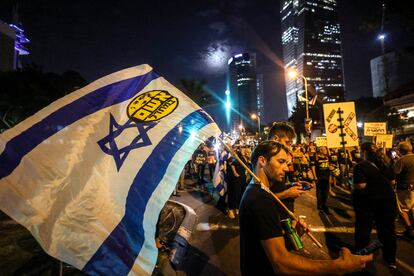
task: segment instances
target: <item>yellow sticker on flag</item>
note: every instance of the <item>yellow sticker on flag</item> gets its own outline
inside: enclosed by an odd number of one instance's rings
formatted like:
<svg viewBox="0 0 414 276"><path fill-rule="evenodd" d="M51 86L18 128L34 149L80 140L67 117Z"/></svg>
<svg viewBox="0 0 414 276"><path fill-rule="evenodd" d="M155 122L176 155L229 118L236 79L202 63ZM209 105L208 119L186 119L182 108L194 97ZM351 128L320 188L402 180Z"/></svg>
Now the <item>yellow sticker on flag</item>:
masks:
<svg viewBox="0 0 414 276"><path fill-rule="evenodd" d="M178 99L172 95L167 91L163 90L153 90L139 95L132 100L127 107L127 111L128 117L137 122L150 122L159 120L165 117L173 112L177 108L178 104Z"/></svg>

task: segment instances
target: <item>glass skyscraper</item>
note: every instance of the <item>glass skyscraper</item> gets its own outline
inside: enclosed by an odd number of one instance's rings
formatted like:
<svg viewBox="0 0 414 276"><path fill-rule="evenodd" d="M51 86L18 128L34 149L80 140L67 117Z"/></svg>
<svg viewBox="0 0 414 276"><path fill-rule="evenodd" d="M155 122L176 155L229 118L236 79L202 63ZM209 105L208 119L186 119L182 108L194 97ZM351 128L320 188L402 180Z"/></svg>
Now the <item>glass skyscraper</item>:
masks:
<svg viewBox="0 0 414 276"><path fill-rule="evenodd" d="M230 130L235 131L239 131L239 126L242 125L244 129L247 126L253 127L255 124L250 117L253 114L258 114L259 109L259 105L263 105L262 99L259 97L263 97L262 93L258 93L258 84L260 90L262 90L263 82L257 82L256 63L256 58L255 54L243 53L231 57L228 62L229 69L228 74L228 83L232 105L231 120Z"/></svg>
<svg viewBox="0 0 414 276"><path fill-rule="evenodd" d="M340 32L340 27L338 17L336 0L283 0L281 3L281 19L282 35L283 57L286 73L290 70L296 70L299 75L303 75L307 80L308 86L309 97L315 93L326 102L333 102L344 99L344 85L342 63ZM294 79L289 79L286 75L285 79L288 110L289 117L297 104L299 95L304 97L304 84L302 78Z"/></svg>

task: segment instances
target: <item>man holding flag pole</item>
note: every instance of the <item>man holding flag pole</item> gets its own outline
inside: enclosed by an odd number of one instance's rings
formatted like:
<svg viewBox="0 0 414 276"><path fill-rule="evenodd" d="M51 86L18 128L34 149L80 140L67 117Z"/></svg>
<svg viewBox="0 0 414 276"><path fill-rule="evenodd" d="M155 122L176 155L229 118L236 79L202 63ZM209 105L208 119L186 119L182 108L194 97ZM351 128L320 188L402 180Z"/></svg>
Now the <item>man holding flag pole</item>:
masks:
<svg viewBox="0 0 414 276"><path fill-rule="evenodd" d="M240 207L240 259L242 275L300 274L342 274L360 270L364 268L366 263L372 260L373 255L361 256L352 255L348 249L342 247L339 259L331 260L312 260L289 252L286 248L283 232L289 230L282 227L280 220L280 209L283 205L270 190L270 187L282 182L287 171L288 149L280 143L273 141L266 141L261 143L254 149L251 159L255 171L254 182L249 185L244 194Z"/></svg>

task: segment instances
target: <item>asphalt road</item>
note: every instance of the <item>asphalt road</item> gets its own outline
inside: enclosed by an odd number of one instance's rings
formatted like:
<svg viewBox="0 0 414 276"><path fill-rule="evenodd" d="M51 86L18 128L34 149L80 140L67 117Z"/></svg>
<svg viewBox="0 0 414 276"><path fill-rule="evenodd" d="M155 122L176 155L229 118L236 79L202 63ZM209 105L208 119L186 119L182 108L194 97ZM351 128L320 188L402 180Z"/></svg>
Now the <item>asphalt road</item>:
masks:
<svg viewBox="0 0 414 276"><path fill-rule="evenodd" d="M187 182L188 189L181 193L181 197L173 197L173 199L181 202L193 208L198 216L197 226L191 237L187 256L181 269L167 274L186 275L240 275L238 221L229 219L216 207L218 198L216 194L211 192L211 184L207 184L209 191L204 191ZM306 248L300 254L316 259L323 259L336 258L341 246L353 249L354 221L354 213L352 209L349 192L342 189L334 189L336 196L330 196L328 202L332 215L326 215L316 210L316 202L315 189L313 189L296 200L295 207L295 214L306 216L306 221L316 237L324 245L321 250L307 237L302 238ZM398 238L397 271L390 271L382 260L380 253L375 254L375 260L367 268L363 275L414 275L414 260L413 256L414 248L414 242ZM403 230L399 222L396 222L397 230ZM376 237L375 229L372 234L372 238Z"/></svg>

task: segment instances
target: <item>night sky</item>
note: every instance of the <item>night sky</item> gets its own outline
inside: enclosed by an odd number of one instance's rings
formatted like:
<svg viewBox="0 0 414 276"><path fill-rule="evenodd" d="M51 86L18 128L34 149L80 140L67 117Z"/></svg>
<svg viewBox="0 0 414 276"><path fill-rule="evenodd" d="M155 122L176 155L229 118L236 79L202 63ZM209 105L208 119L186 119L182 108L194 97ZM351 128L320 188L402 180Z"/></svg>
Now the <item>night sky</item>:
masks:
<svg viewBox="0 0 414 276"><path fill-rule="evenodd" d="M31 53L28 60L42 66L44 70L59 73L69 70L74 70L90 81L124 68L145 63L150 64L159 73L172 83L178 83L181 78L194 78L207 80L208 89L222 98L226 87L227 62L230 56L246 51L258 52L258 72L264 74L265 90L265 115L264 122L286 119L286 100L284 92L279 10L280 6L279 1L270 0L180 1L153 0L149 1L83 1L77 0L65 1L39 0L37 1L21 1L19 9L20 19L27 36L31 41L28 47ZM347 99L354 99L359 97L372 95L370 68L369 60L380 54L380 44L376 37L378 33L365 31L360 26L371 18L379 18L381 8L381 1L373 0L338 0L339 14L341 27L346 91ZM413 38L403 31L404 26L398 22L384 26L388 34L386 49L402 48L413 44ZM2 0L0 19L8 23L12 21L12 5L14 1Z"/></svg>

